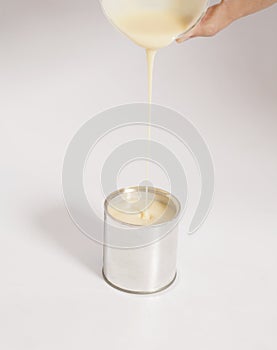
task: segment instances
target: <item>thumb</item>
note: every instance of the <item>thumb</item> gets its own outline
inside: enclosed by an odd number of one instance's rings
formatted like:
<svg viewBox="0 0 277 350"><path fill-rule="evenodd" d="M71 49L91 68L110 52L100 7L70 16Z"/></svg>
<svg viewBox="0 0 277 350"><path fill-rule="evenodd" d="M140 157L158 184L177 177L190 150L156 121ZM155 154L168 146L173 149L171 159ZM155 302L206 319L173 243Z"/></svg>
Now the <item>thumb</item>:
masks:
<svg viewBox="0 0 277 350"><path fill-rule="evenodd" d="M203 37L207 37L212 36L216 34L231 23L233 18L228 14L228 10L226 4L222 1L221 3L213 6L208 9L207 12L200 22L190 31L183 36L175 40L180 43L190 38L202 36Z"/></svg>

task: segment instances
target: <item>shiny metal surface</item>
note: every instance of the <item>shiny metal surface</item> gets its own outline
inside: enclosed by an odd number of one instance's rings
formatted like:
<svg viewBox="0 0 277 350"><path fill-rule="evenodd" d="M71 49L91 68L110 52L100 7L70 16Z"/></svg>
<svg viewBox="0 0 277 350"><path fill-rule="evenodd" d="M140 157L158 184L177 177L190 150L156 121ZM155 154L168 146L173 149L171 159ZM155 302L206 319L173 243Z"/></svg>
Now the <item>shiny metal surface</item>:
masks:
<svg viewBox="0 0 277 350"><path fill-rule="evenodd" d="M145 187L131 187L133 188L123 189L111 194L107 199L105 203L105 234L103 266L103 275L106 281L112 286L120 290L132 293L145 294L154 293L163 290L173 283L176 277L176 265L178 233L177 221L180 210L180 205L177 199L167 192L159 189L151 188L147 189L156 196L154 197L166 203L170 200L170 205L174 205L175 210L174 215L171 220L163 223L140 227L119 222L110 215L107 210L107 206L110 200L123 193L128 193L128 196L135 195L140 191L146 191ZM121 244L114 245L110 243L116 242Z"/></svg>
<svg viewBox="0 0 277 350"><path fill-rule="evenodd" d="M175 281L177 276L177 271L176 273L173 280L167 285L158 290L152 291L134 291L121 288L115 285L108 280L104 273L103 269L102 268L102 273L103 277L106 282L107 283L112 287L120 291L132 294L140 294L138 295L153 294L158 293L163 291L170 287Z"/></svg>

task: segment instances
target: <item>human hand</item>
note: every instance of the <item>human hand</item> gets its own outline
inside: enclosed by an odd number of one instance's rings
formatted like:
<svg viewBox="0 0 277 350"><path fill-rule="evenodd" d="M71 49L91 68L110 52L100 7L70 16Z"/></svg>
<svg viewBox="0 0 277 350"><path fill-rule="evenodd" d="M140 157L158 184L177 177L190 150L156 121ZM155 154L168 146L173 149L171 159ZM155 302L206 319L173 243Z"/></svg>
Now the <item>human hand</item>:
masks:
<svg viewBox="0 0 277 350"><path fill-rule="evenodd" d="M207 11L206 15L202 19L199 24L195 26L192 30L180 38L176 40L179 44L180 43L190 38L197 37L206 37L213 36L229 25L234 21L242 17L246 16L264 9L272 5L277 2L277 0L223 0L218 4L210 7Z"/></svg>

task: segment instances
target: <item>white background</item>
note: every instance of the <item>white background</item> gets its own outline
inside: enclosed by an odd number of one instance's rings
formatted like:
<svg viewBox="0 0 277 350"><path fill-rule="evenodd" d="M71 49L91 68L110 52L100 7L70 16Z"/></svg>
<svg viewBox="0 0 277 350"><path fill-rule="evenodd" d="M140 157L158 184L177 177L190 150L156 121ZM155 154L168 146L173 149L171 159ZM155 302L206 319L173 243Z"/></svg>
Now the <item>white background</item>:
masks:
<svg viewBox="0 0 277 350"><path fill-rule="evenodd" d="M184 222L180 228L178 280L170 290L156 296L144 297L125 294L111 288L101 278L101 247L82 235L71 221L64 206L61 187L62 164L67 145L81 125L100 111L121 104L146 100L146 68L144 52L114 30L104 17L96 0L9 0L0 2L0 211L0 348L4 350L30 349L123 349L258 350L275 350L277 346L277 259L276 255L277 241L277 156L277 109L276 105L277 59L276 37L277 25L277 6L268 10L237 22L212 39L197 39L162 50L157 57L154 80L154 102L173 108L190 118L207 142L213 156L216 175L216 189L213 209L204 225L194 236L186 236Z"/></svg>

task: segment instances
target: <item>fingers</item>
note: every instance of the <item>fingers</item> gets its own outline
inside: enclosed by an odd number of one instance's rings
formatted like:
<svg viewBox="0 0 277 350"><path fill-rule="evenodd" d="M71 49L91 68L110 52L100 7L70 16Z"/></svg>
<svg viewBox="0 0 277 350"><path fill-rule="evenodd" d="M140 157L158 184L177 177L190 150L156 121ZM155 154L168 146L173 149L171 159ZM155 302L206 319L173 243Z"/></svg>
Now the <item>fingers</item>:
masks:
<svg viewBox="0 0 277 350"><path fill-rule="evenodd" d="M191 38L196 37L208 37L213 36L231 23L232 19L229 12L225 2L221 2L221 3L213 6L208 9L206 15L202 19L198 25L189 32L182 37L175 40L179 43L183 42Z"/></svg>

